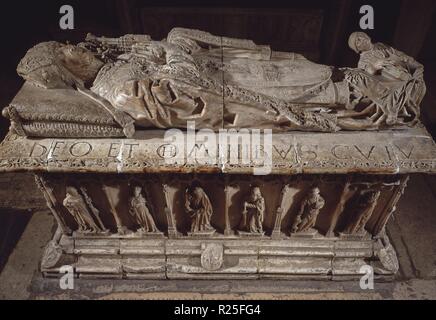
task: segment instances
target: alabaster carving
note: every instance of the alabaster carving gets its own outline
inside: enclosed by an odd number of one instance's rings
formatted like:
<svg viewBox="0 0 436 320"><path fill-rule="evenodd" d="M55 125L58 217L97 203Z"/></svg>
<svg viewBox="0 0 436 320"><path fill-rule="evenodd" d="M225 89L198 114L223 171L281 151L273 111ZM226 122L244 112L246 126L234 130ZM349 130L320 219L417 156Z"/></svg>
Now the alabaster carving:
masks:
<svg viewBox="0 0 436 320"><path fill-rule="evenodd" d="M248 198L243 202L241 222L240 221L239 229L246 232L263 234L263 224L265 212L265 200L262 195L259 187L253 187Z"/></svg>
<svg viewBox="0 0 436 320"><path fill-rule="evenodd" d="M373 212L382 191L375 189L371 189L365 186L363 190L359 190L356 196L355 203L353 206L354 213L354 217L350 221L344 230L344 233L351 234L356 234L361 233L365 231L365 226L367 222L370 218Z"/></svg>
<svg viewBox="0 0 436 320"><path fill-rule="evenodd" d="M215 233L215 229L211 225L211 219L213 212L212 205L209 198L205 192L202 187L197 186L186 189L185 194L185 208L187 213L191 219L191 224L190 231L192 234L199 233L204 233L211 234Z"/></svg>
<svg viewBox="0 0 436 320"><path fill-rule="evenodd" d="M279 205L277 207L274 223L273 229L271 233L271 237L274 239L279 239L283 237L283 233L281 232L283 216L284 212L285 203L287 199L291 186L285 183L281 189L279 201Z"/></svg>
<svg viewBox="0 0 436 320"><path fill-rule="evenodd" d="M337 206L327 206L328 200L321 194L320 187L313 183L316 177L301 178L288 181L284 176L279 177L281 194L274 201L266 199L259 186L243 186L251 180L242 177L230 184L234 195L238 196L239 202L225 201L229 193L227 184L208 183L206 176L201 179L215 195L219 195L219 203L213 203L199 182L183 187L182 177L173 179L172 192L168 184L157 179L150 183L158 193L148 202L141 178L135 178L136 182L131 185L130 178L111 178L111 186L114 194L125 194L108 201L111 195L109 191L101 193L108 186L105 181L81 179L77 181L79 188L53 176L37 175L36 179L46 199L50 199L50 207L59 224L59 233L66 235L72 235L74 231L83 234L89 233L114 234L127 237L148 235L153 237L162 235L157 226L157 220L165 224L165 235L170 238L201 234L207 236L216 233L232 237L266 234L273 237L275 232L286 230L292 234L299 233L312 232L320 216L324 215L329 216L327 224L323 223L317 227L322 235L329 237L329 230L333 229L336 235L349 234L359 236L371 220L372 222L368 232L375 236L383 230L384 216L392 213L408 179L398 180L391 178L384 182L370 177L359 177L355 179L334 180L323 182L328 191L330 202L341 203L339 212ZM264 179L263 186L269 194L273 187L272 180ZM182 212L173 209L171 203L184 203ZM219 225L215 228L211 225L212 215ZM347 190L345 194L336 194L337 188ZM176 213L186 215L179 221L176 217ZM392 205L386 206L386 198L391 199ZM110 229L104 221L113 221ZM135 228L138 231L136 235L128 230ZM180 234L177 230L187 230L186 234ZM305 193L301 199L294 194ZM86 186L92 186L92 192L87 191ZM151 208L156 208L156 214L152 215ZM127 232L119 233L120 226ZM97 201L100 205L100 210L94 205ZM373 222L373 215L377 215L377 220ZM296 215L293 214L293 208L297 209ZM379 205L383 197L383 206ZM277 207L275 211L267 209Z"/></svg>
<svg viewBox="0 0 436 320"><path fill-rule="evenodd" d="M167 183L163 183L162 186L163 191L165 200L165 205L164 209L167 223L167 229L168 237L171 238L176 238L179 234L177 230L176 221L174 216L170 193L169 190L169 186Z"/></svg>
<svg viewBox="0 0 436 320"><path fill-rule="evenodd" d="M59 205L60 207L61 203L56 198L54 192L54 187L41 177L35 174L35 181L37 186L43 194L46 201L48 207L55 218L58 226L62 233L67 234L71 234L71 228L66 224L65 220L60 213Z"/></svg>
<svg viewBox="0 0 436 320"><path fill-rule="evenodd" d="M159 231L156 226L153 218L147 205L147 202L145 198L142 193L143 191L141 186L135 186L133 189L133 196L129 200L129 212L133 218L140 227L136 230L142 233L153 232L157 232Z"/></svg>
<svg viewBox="0 0 436 320"><path fill-rule="evenodd" d="M202 246L202 251L200 259L201 259L201 266L205 269L209 271L214 271L218 270L222 267L224 258L224 249L222 244L213 243L209 243Z"/></svg>
<svg viewBox="0 0 436 320"><path fill-rule="evenodd" d="M51 200L53 213L61 223L52 241L47 245L41 265L44 274L54 276L64 261L71 261L79 274L91 276L97 275L145 279L166 278L174 279L193 278L244 278L296 276L301 273L319 279L359 276L356 265L371 264L378 276L390 276L398 270L398 260L385 232L385 225L406 185L407 177L355 175L323 176L302 175L295 177L281 176L256 178L240 175L212 178L208 175L172 175L170 179L161 175L111 176L105 180L89 179L86 174L76 175L75 188L58 174L38 174L37 179L46 198ZM140 231L120 233L112 211L112 206L125 229ZM108 202L109 186L119 195ZM91 209L98 203L98 212ZM149 208L154 208L153 216ZM103 233L105 225L109 229Z"/></svg>
<svg viewBox="0 0 436 320"><path fill-rule="evenodd" d="M291 229L291 233L304 232L313 231L316 223L317 218L321 210L324 206L325 202L324 198L320 195L320 191L318 187L313 187L301 202L300 209L292 225Z"/></svg>
<svg viewBox="0 0 436 320"><path fill-rule="evenodd" d="M86 193L82 189L83 195L79 194L78 190L72 186L66 186L66 195L63 201L63 205L69 212L76 222L78 226L77 231L83 233L92 232L90 233L102 232L107 231L103 224L99 216L99 211L93 206L92 202Z"/></svg>
<svg viewBox="0 0 436 320"><path fill-rule="evenodd" d="M41 270L45 276L59 276L61 265L72 265L77 278L168 279L301 279L342 280L362 277L362 265L372 266L377 277L390 279L398 269L398 260L385 230L411 173L436 173L436 144L418 122L420 104L425 92L423 66L407 55L384 44L375 43L363 32L352 33L348 44L360 57L358 65L349 69L312 63L300 54L274 51L253 41L223 37L197 30L174 28L164 40L156 41L145 35L128 35L118 38L89 36L79 45L45 42L30 48L16 70L27 81L3 113L11 122L10 132L0 144L0 172L32 171L58 226L42 257ZM165 129L192 127L198 129L272 129L273 134L258 130L246 141L229 142L234 159L222 152L222 141L201 141L203 131ZM246 147L261 131L264 144Z"/></svg>
<svg viewBox="0 0 436 320"><path fill-rule="evenodd" d="M136 128L187 128L187 121L195 121L196 127L217 130L221 128L271 128L276 131L297 130L331 132L342 130L368 130L415 125L418 120L420 103L425 93L423 66L407 55L384 44L375 43L363 32L353 33L349 39L349 47L361 55L357 68L339 68L313 63L299 54L272 51L269 46L257 45L253 41L216 36L203 31L180 28L174 28L163 41L155 41L146 35L129 35L114 39L89 35L84 42L76 45L47 42L39 44L29 50L18 66L17 71L28 83L43 89L23 88L23 95L32 93L34 99L45 100L37 111L24 99L17 97L3 113L12 120L12 128L19 134L42 136L108 136L132 136ZM84 113L76 112L74 107L62 110L62 96L75 96L78 111L85 105L92 106Z"/></svg>
<svg viewBox="0 0 436 320"><path fill-rule="evenodd" d="M44 250L43 259L42 257L41 266L43 268L51 268L55 266L58 263L62 256L63 250L62 252L62 247L55 241L50 241L46 246Z"/></svg>

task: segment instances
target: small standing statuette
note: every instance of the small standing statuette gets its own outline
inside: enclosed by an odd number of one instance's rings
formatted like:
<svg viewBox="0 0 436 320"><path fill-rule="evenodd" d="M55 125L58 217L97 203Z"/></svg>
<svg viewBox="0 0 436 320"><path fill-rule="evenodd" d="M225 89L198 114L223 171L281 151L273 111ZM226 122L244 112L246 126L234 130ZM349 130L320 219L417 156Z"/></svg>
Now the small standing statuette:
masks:
<svg viewBox="0 0 436 320"><path fill-rule="evenodd" d="M250 195L248 198L243 204L242 218L239 226L240 230L244 232L248 232L254 234L263 234L263 225L265 210L265 201L262 195L259 187L252 187Z"/></svg>
<svg viewBox="0 0 436 320"><path fill-rule="evenodd" d="M356 201L353 207L353 211L354 213L350 221L344 229L343 233L348 234L361 234L365 232L365 228L366 224L370 218L376 206L381 193L380 190L368 189L360 190L357 196Z"/></svg>
<svg viewBox="0 0 436 320"><path fill-rule="evenodd" d="M191 188L187 188L185 195L185 206L186 212L190 215L191 219L191 228L190 233L193 234L200 233L211 234L215 233L215 229L212 227L210 222L213 211L211 203L208 196L202 188L198 186Z"/></svg>
<svg viewBox="0 0 436 320"><path fill-rule="evenodd" d="M146 199L141 192L143 191L141 186L134 186L134 192L133 196L129 200L129 212L136 222L140 227L136 231L142 233L155 232L159 232L156 226L153 218L147 205Z"/></svg>
<svg viewBox="0 0 436 320"><path fill-rule="evenodd" d="M88 233L104 232L107 231L104 227L100 220L100 226L96 223L91 212L92 211L98 218L98 210L94 207L90 201L86 202L85 201L82 195L81 196L76 188L71 186L66 186L66 196L62 203L66 207L77 223L79 232Z"/></svg>
<svg viewBox="0 0 436 320"><path fill-rule="evenodd" d="M316 221L321 209L325 206L325 202L324 198L320 195L320 191L318 187L313 187L309 192L303 199L301 203L300 209L295 219L291 228L291 233L304 233L308 232L313 231Z"/></svg>

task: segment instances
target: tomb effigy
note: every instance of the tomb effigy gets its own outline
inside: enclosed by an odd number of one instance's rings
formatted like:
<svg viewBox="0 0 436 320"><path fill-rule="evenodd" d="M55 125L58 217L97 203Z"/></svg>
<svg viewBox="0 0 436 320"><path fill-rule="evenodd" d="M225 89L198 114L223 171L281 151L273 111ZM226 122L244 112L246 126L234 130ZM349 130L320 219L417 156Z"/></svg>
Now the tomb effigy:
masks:
<svg viewBox="0 0 436 320"><path fill-rule="evenodd" d="M220 279L247 279L270 278L342 280L361 277L363 265L371 265L377 277L389 279L398 271L398 260L384 228L405 189L410 173L435 174L436 147L433 140L419 120L421 101L426 93L422 65L402 52L381 43L373 43L366 34L357 31L349 37L349 47L361 56L357 68L339 68L313 63L297 53L279 52L251 41L218 36L199 30L175 28L162 41L155 41L146 35L128 35L118 38L87 36L85 41L76 45L53 42L40 43L28 51L17 67L17 72L26 82L2 114L11 121L9 133L0 146L0 172L32 172L59 227L45 249L40 268L44 276L58 276L62 265L72 265L78 278L167 279L191 278Z"/></svg>

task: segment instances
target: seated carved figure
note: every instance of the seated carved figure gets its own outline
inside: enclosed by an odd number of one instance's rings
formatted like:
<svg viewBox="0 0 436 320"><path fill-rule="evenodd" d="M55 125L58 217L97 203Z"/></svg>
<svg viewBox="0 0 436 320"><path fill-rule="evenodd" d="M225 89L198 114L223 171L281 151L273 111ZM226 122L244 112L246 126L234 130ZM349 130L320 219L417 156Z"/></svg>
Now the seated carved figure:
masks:
<svg viewBox="0 0 436 320"><path fill-rule="evenodd" d="M147 35L128 35L116 39L88 36L86 41L76 46L52 42L41 43L29 50L16 70L28 82L3 114L12 120L12 129L19 134L35 136L93 136L97 137L132 136L136 128L186 128L188 121L195 121L196 127L217 130L224 128L270 128L276 131L298 130L331 132L345 130L382 129L416 124L419 113L419 105L425 93L422 65L403 53L382 44L372 44L368 36L360 32L350 35L349 46L362 55L357 69L340 69L311 62L299 54L272 51L269 46L256 45L253 41L216 36L204 31L174 28L163 41L154 41ZM64 109L64 100L75 101Z"/></svg>

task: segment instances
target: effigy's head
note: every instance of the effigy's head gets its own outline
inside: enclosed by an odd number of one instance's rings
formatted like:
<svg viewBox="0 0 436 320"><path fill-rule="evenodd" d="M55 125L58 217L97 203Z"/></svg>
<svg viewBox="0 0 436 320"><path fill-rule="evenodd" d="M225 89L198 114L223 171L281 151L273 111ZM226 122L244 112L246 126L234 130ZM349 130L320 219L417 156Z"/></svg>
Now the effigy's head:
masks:
<svg viewBox="0 0 436 320"><path fill-rule="evenodd" d="M348 40L348 44L351 49L357 53L359 53L367 51L371 49L372 47L372 43L371 39L366 33L362 32L355 32L350 35L350 36Z"/></svg>
<svg viewBox="0 0 436 320"><path fill-rule="evenodd" d="M26 80L37 86L49 89L52 88L67 88L73 86L83 86L94 79L98 71L103 66L103 62L99 60L88 50L77 46L51 41L41 43L31 48L21 60L17 68L17 73Z"/></svg>

